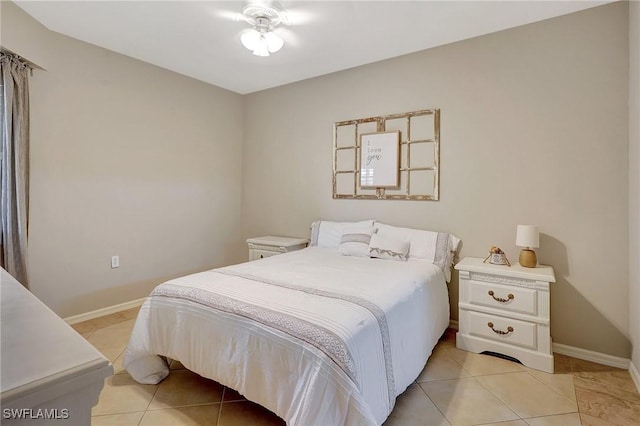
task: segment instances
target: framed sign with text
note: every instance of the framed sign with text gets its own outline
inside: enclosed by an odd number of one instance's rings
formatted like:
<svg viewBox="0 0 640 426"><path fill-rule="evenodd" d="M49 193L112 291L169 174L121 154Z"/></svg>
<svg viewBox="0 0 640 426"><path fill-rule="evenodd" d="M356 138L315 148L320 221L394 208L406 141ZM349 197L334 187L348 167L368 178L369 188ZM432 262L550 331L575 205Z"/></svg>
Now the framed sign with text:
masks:
<svg viewBox="0 0 640 426"><path fill-rule="evenodd" d="M393 131L391 132L381 132L362 134L360 144L361 149L360 164L360 186L363 188L397 188L399 185L399 153L400 131Z"/></svg>

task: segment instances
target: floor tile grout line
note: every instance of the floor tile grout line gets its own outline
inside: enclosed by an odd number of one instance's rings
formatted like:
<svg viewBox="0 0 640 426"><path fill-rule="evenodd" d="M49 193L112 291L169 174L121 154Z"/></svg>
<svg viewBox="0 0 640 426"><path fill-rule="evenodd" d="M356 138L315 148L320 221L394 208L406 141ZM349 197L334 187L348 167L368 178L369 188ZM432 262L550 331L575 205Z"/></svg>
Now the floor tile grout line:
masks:
<svg viewBox="0 0 640 426"><path fill-rule="evenodd" d="M222 407L224 401L224 397L226 393L227 389L226 385L224 388L223 386L223 391L221 397L220 404L218 412L218 414L215 425L217 426L219 423L221 415Z"/></svg>
<svg viewBox="0 0 640 426"><path fill-rule="evenodd" d="M579 412L579 407L578 400L575 383L573 374L569 373L553 373L554 376L559 375L566 375L570 377L571 377L571 385L573 390L574 398L575 396L575 401L573 401L560 394L563 397L568 400L572 402L575 402L577 408L577 412ZM539 381L543 384L549 387L554 391L559 394L556 390L543 382L534 375L530 374L533 377Z"/></svg>
<svg viewBox="0 0 640 426"><path fill-rule="evenodd" d="M448 355L449 358L459 365L461 369L471 375L471 377L475 377L473 373L465 369L463 364L455 358L452 356ZM453 346L454 349L459 349L455 346Z"/></svg>
<svg viewBox="0 0 640 426"><path fill-rule="evenodd" d="M570 402L575 402L577 407L577 399L576 397L576 401L573 401L568 398L562 394L552 387L545 383L533 374L526 370L522 370L538 382L542 384L544 386L549 389L557 395L566 400ZM575 386L573 382L573 376L572 379L572 387L575 395ZM557 374L553 373L554 377Z"/></svg>
<svg viewBox="0 0 640 426"><path fill-rule="evenodd" d="M126 414L141 413L143 414L137 424L139 426L147 413L154 412L167 411L174 410L178 410L186 408L206 406L213 405L218 405L219 409L218 414L216 421L216 425L218 424L220 419L223 402L222 401L218 402L213 402L196 404L180 405L178 406L164 407L153 410L147 409L143 411L131 411L115 413L104 414L91 417L101 417L117 415ZM236 401L229 401L225 404L235 404L239 403L248 402L248 400L241 401L240 400Z"/></svg>
<svg viewBox="0 0 640 426"><path fill-rule="evenodd" d="M568 413L552 414L539 416L529 417L525 417L521 419L524 421L528 424L527 420L536 419L549 418L553 417L560 416L575 414L579 416L581 414L577 412L570 412Z"/></svg>
<svg viewBox="0 0 640 426"><path fill-rule="evenodd" d="M91 418L104 417L116 415L126 414L143 413L146 411L139 410L135 410L133 411L127 411L111 413L107 413L94 415L92 413Z"/></svg>
<svg viewBox="0 0 640 426"><path fill-rule="evenodd" d="M476 376L464 368L462 364L457 360L451 356L447 356L455 362L460 365L461 369L470 374L470 377L461 377L449 379L434 380L433 382L439 381L450 380L472 379L497 399L503 403L507 408L513 412L513 414L517 416L519 420L525 421L527 423L517 412L496 395L488 389L478 380ZM422 386L416 381L421 390L430 401L442 415L445 420L450 424L452 424L450 419L446 416L429 396ZM510 374L511 372L506 373L501 373L489 374L491 375ZM488 422L486 424L490 424L493 422ZM486 374L481 376L487 376Z"/></svg>
<svg viewBox="0 0 640 426"><path fill-rule="evenodd" d="M579 408L576 400L576 411L563 413L549 414L543 416L531 417L525 417L521 416L518 412L505 401L493 392L488 388L481 383L483 382L477 381L481 386L490 393L518 416L518 418L528 424L526 421L527 418L547 417L552 416L567 414L571 414L575 413L579 415ZM570 402L573 402L557 392L553 389L538 379L533 375L529 373L525 370L519 372L511 372L501 373L500 375L514 374L523 372L528 374L539 382L547 388L553 391L557 395L566 400ZM575 384L573 387L575 392ZM486 375L482 376L486 378Z"/></svg>
<svg viewBox="0 0 640 426"><path fill-rule="evenodd" d="M505 401L497 395L484 385L481 381L477 380L476 376L473 376L477 383L490 394L499 401L506 407L516 415L518 419L524 421L524 418L513 408ZM502 375L518 373L520 372L505 372L507 373L495 374L491 374L491 376L496 375ZM490 375L481 375L485 377Z"/></svg>
<svg viewBox="0 0 640 426"><path fill-rule="evenodd" d="M222 403L220 402L199 402L201 403L180 404L180 405L160 407L151 409L152 408L148 408L144 411L146 412L150 412L166 410L171 409L179 409L184 408L204 406L211 405L222 405ZM228 403L235 402L241 402L239 401L231 401Z"/></svg>
<svg viewBox="0 0 640 426"><path fill-rule="evenodd" d="M528 373L528 374L558 395L564 399L568 401L576 404L576 412L564 413L562 414L570 414L575 413L579 416L584 413L581 410L580 398L578 396L578 390L575 384L574 380L576 376L581 371L575 371L574 361L570 359L570 371L566 373L557 373L560 374L564 374L568 375L572 377L572 388L576 399L573 401L561 394L557 391L539 379L528 371L527 368L523 368L520 370ZM494 374L481 375L477 375L483 377L492 375L503 374L510 374L508 373L492 373ZM463 365L455 358L451 357L452 359L460 365L462 369L464 369ZM500 399L506 406L513 410L508 404ZM475 379L476 375L472 375ZM520 418L525 422L524 418Z"/></svg>
<svg viewBox="0 0 640 426"><path fill-rule="evenodd" d="M452 424L450 420L442 411L437 405L430 397L427 393L418 382L418 387L427 398L433 405L447 422L449 425L453 425Z"/></svg>
<svg viewBox="0 0 640 426"><path fill-rule="evenodd" d="M161 384L161 382L156 385L153 385L157 387L156 388L150 400L149 401L145 410L145 415L149 410L149 408L151 404L158 392ZM143 417L144 419L144 414Z"/></svg>

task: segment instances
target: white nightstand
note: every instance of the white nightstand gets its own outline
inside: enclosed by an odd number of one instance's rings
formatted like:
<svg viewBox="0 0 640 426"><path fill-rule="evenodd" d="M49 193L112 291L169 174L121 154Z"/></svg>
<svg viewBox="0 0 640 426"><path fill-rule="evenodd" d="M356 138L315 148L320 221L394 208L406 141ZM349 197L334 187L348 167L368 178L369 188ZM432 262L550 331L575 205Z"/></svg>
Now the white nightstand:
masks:
<svg viewBox="0 0 640 426"><path fill-rule="evenodd" d="M251 261L306 248L309 242L308 239L288 237L270 236L265 236L263 237L251 238L246 240L249 248L249 260Z"/></svg>
<svg viewBox="0 0 640 426"><path fill-rule="evenodd" d="M550 331L550 283L555 281L553 267L540 265L535 268L526 268L516 264L511 267L486 263L480 258L466 257L454 267L459 271L459 330L456 337L457 348L477 353L488 351L509 356L518 360L524 365L550 373L554 373L554 367Z"/></svg>

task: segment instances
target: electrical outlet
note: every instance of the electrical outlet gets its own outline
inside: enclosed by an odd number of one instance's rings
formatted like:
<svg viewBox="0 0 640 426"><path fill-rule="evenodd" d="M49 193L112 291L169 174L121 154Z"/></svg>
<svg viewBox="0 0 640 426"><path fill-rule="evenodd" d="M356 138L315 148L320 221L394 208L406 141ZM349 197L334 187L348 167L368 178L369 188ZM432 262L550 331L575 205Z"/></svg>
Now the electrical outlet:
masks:
<svg viewBox="0 0 640 426"><path fill-rule="evenodd" d="M112 256L111 259L111 268L118 268L120 265L119 260L119 256Z"/></svg>

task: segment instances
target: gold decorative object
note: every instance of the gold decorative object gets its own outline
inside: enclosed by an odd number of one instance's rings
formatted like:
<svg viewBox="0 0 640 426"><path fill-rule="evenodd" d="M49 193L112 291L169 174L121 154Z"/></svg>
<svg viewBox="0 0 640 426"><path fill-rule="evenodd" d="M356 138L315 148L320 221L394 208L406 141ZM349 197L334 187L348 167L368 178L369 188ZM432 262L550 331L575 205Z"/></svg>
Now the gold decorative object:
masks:
<svg viewBox="0 0 640 426"><path fill-rule="evenodd" d="M376 199L399 200L439 200L439 165L440 109L429 109L397 114L344 121L334 123L333 199ZM381 185L369 186L361 184L362 156L366 155L362 146L362 137L368 134L383 134L397 131L400 137L399 148L399 181L397 185L388 187Z"/></svg>
<svg viewBox="0 0 640 426"><path fill-rule="evenodd" d="M519 264L524 267L533 268L537 267L537 257L535 251L525 248L520 251L519 258Z"/></svg>
<svg viewBox="0 0 640 426"><path fill-rule="evenodd" d="M537 257L535 251L531 249L539 247L539 234L538 227L533 225L518 225L517 227L516 246L524 247L519 254L519 262L522 267L535 268L537 265Z"/></svg>

